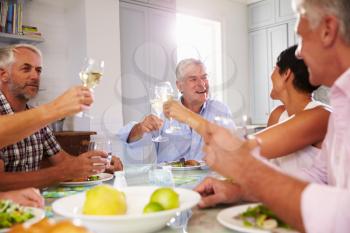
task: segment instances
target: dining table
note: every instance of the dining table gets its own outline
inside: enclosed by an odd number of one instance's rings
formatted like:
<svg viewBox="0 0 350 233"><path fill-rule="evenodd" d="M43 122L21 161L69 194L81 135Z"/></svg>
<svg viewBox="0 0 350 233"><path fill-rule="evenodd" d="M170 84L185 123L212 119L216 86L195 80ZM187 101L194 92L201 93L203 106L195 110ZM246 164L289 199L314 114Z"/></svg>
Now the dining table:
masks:
<svg viewBox="0 0 350 233"><path fill-rule="evenodd" d="M227 228L220 224L217 219L218 213L224 209L231 206L221 205L216 207L203 209L196 207L192 208L192 210L182 212L177 214L176 217L172 218L166 226L158 232L164 233L181 232L183 233L188 232L209 233L216 232L214 233L239 232ZM51 205L56 200L63 197L85 191L93 187L94 186L80 186L66 187L58 185L42 190L42 193L45 198L45 206L46 216L58 221L64 219L64 217L60 216L53 212ZM171 170L172 176L174 182L174 186L187 189L192 189L202 181L205 177L210 176L218 177L218 175L208 169L194 169L192 170ZM143 185L150 185L147 169L150 167L137 165L138 166L125 166L124 169L126 182L128 186ZM114 185L114 178L103 183Z"/></svg>

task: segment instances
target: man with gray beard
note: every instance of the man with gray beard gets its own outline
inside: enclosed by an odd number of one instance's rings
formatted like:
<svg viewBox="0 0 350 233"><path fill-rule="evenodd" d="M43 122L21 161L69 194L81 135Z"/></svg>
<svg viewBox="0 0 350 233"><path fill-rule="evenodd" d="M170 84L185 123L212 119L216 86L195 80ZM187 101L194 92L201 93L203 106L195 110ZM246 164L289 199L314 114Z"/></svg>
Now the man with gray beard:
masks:
<svg viewBox="0 0 350 233"><path fill-rule="evenodd" d="M40 129L33 134L15 143L1 148L0 153L0 190L6 190L23 188L28 187L44 187L64 181L80 178L85 178L105 170L107 164L106 153L101 151L92 151L82 154L77 157L71 156L62 150L57 142L50 129L47 126ZM20 44L0 49L0 114L5 115L19 113L29 109L27 102L38 94L42 69L42 56L40 50L31 45L24 44ZM114 171L122 169L122 164L117 157L112 161L113 165L110 169ZM44 158L49 160L51 166L40 170L40 164ZM6 135L0 135L2 138Z"/></svg>

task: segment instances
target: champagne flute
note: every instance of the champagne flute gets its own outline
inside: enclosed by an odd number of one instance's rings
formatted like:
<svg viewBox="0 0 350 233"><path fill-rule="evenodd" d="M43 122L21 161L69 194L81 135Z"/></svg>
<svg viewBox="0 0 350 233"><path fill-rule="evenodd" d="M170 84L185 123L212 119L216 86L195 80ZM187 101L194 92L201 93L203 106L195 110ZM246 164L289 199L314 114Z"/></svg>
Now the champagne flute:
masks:
<svg viewBox="0 0 350 233"><path fill-rule="evenodd" d="M158 84L157 83L156 89L158 93L155 94L162 97L161 98L166 100L166 101L174 98L175 97L175 93L173 88L172 87L171 83L167 81L168 82L162 82ZM165 132L168 134L177 134L180 130L181 129L179 126L175 126L174 123L174 121L170 116L169 121L169 125L167 129L165 129Z"/></svg>
<svg viewBox="0 0 350 233"><path fill-rule="evenodd" d="M88 88L92 91L99 83L102 77L103 77L104 67L104 61L90 58L86 58L82 69L79 73L80 80L82 81L83 85L83 86ZM81 117L85 116L91 119L93 118L84 112L82 114L78 112L77 116Z"/></svg>
<svg viewBox="0 0 350 233"><path fill-rule="evenodd" d="M151 90L151 94L150 101L151 107L156 116L157 116L162 119L163 103L167 101L167 96L162 94L164 93L163 92L160 87L156 86L153 93ZM159 135L156 137L152 137L152 141L157 142L163 142L168 141L168 138L162 135L162 132L160 127L159 131Z"/></svg>

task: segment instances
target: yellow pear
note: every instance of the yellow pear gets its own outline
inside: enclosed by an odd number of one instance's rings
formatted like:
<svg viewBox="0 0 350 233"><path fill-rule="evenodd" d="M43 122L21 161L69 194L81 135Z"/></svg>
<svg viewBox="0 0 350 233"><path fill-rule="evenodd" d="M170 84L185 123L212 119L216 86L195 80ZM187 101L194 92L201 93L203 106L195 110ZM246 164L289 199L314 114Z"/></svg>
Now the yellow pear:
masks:
<svg viewBox="0 0 350 233"><path fill-rule="evenodd" d="M86 197L85 202L83 208L83 214L92 215L122 215L126 213L127 208L125 194L119 191L111 186L107 185L100 185L91 189L86 192Z"/></svg>

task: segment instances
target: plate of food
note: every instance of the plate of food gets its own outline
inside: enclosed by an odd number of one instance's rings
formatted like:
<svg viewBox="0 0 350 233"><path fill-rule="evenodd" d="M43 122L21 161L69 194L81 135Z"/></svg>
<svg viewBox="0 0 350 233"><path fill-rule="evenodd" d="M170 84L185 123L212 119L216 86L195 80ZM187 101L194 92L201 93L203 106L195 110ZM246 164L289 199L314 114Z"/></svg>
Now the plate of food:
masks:
<svg viewBox="0 0 350 233"><path fill-rule="evenodd" d="M217 219L221 224L230 229L235 230L240 232L251 233L298 233L294 230L277 217L274 213L265 206L259 203L253 204L248 204L231 207L223 210L217 215Z"/></svg>
<svg viewBox="0 0 350 233"><path fill-rule="evenodd" d="M206 169L208 168L205 162L204 161L190 160L186 160L182 158L183 159L177 160L179 161L174 161L162 163L160 164L162 167L166 166L170 166L172 170L177 171L175 170L182 171L187 170Z"/></svg>
<svg viewBox="0 0 350 233"><path fill-rule="evenodd" d="M24 223L25 225L29 225L39 221L45 217L45 214L44 210L36 208L30 207L25 207L8 200L3 200L1 201L0 202L0 233L7 232L13 225L20 224Z"/></svg>
<svg viewBox="0 0 350 233"><path fill-rule="evenodd" d="M60 182L60 185L65 186L85 186L96 185L109 180L113 178L113 175L108 173L100 173L89 177L86 179L76 179L69 181L64 182Z"/></svg>

